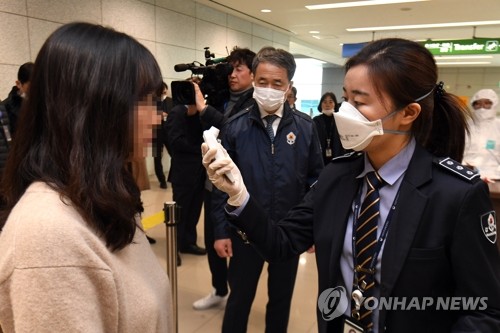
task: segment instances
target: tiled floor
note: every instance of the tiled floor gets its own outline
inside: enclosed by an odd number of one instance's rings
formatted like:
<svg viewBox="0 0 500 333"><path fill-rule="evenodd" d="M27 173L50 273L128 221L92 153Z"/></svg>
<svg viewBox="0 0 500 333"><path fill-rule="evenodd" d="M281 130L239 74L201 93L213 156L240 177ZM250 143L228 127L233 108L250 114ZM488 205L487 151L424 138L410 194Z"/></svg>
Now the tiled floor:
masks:
<svg viewBox="0 0 500 333"><path fill-rule="evenodd" d="M178 333L211 333L220 332L224 311L223 307L216 308L203 311L197 311L192 308L192 303L212 290L210 273L206 256L198 256L182 254L182 265L177 270L178 290ZM317 272L314 254L305 253L301 257L293 298L288 333L308 333L317 332L316 321ZM256 297L254 301L248 324L248 333L259 333L264 332L265 307L267 300L267 270L264 266ZM142 192L142 197L145 207L144 218L159 212L163 209L163 202L172 200L171 186L166 190L160 189L157 180L151 177L151 189ZM166 242L165 225L161 223L147 230L148 235L155 238L157 242L152 247L162 265L166 268ZM204 246L203 233L203 213L198 226L198 245Z"/></svg>

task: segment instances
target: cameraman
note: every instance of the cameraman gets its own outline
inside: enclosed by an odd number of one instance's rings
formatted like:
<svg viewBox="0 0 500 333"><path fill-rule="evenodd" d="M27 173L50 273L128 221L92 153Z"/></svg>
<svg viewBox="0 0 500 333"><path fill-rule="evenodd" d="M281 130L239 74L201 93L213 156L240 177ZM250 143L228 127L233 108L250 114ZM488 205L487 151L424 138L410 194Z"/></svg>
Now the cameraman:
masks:
<svg viewBox="0 0 500 333"><path fill-rule="evenodd" d="M207 250L197 245L197 227L203 204L203 191L206 175L200 160L200 151L199 146L203 141L202 134L203 130L199 115L195 105L178 104L174 95L175 105L168 114L165 126L168 150L171 156L171 162L168 180L172 185L172 198L181 207L180 216L180 221L177 227L178 252L196 255L205 255ZM195 77L187 79L194 83ZM179 266L181 257L177 257Z"/></svg>
<svg viewBox="0 0 500 333"><path fill-rule="evenodd" d="M196 105L201 117L202 123L208 127L214 126L222 130L225 120L249 107L253 104L253 88L252 84L253 76L251 68L255 53L247 48L241 48L235 47L227 58L227 62L233 67L232 71L228 77L230 92L229 100L225 103L223 113L211 105L205 105L205 101L198 87L196 87ZM205 184L204 207L204 234L209 266L212 276L212 283L214 290L204 297L194 302L193 307L197 310L204 310L218 305L224 302L227 298L228 291L227 276L227 262L226 258L220 258L214 248L215 239L225 238L226 230L215 230L211 209L211 198L212 184L207 180Z"/></svg>

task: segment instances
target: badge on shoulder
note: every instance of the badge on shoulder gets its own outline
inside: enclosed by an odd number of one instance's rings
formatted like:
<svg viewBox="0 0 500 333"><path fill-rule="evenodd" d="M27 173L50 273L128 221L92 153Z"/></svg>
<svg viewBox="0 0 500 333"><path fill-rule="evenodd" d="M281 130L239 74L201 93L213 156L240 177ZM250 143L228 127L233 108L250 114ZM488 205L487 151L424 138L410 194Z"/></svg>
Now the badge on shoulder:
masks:
<svg viewBox="0 0 500 333"><path fill-rule="evenodd" d="M481 228L487 240L493 244L495 244L497 239L496 215L495 211L491 211L481 215L480 220L481 224Z"/></svg>
<svg viewBox="0 0 500 333"><path fill-rule="evenodd" d="M364 333L366 332L361 325L361 324L352 318L345 317L344 320L343 331L341 332L346 333Z"/></svg>

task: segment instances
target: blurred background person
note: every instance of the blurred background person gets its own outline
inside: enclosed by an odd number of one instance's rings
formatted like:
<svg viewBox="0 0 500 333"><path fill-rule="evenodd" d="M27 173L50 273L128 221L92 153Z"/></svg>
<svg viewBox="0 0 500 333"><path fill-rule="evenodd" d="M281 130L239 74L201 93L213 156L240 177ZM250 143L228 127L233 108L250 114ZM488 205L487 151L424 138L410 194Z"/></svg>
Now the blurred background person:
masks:
<svg viewBox="0 0 500 333"><path fill-rule="evenodd" d="M290 107L293 111L299 111L296 107L295 102L296 104L297 98L297 88L293 86L292 86L287 95L287 101Z"/></svg>
<svg viewBox="0 0 500 333"><path fill-rule="evenodd" d="M61 26L53 32L42 46L35 63L29 97L20 118L19 129L22 133L13 143L0 188L1 207L0 213L0 320L2 332L143 332L156 333L173 332L171 296L168 278L148 243L140 221L140 215L143 210L139 189L126 165L130 155L143 156L152 139L152 128L161 122L154 95L162 81L160 69L154 57L144 46L128 35L97 25L85 23L72 23Z"/></svg>
<svg viewBox="0 0 500 333"><path fill-rule="evenodd" d="M206 173L201 162L200 146L203 141L202 133L203 129L196 105L189 105L177 104L170 111L166 121L167 146L171 157L171 163L168 180L172 185L172 191L173 199L180 208L180 217L177 229L178 252L199 255L205 255L207 250L197 245L197 228L203 204L203 192ZM197 77L193 77L188 80L193 81Z"/></svg>
<svg viewBox="0 0 500 333"><path fill-rule="evenodd" d="M17 79L8 96L2 103L5 107L9 119L10 135L15 136L16 129L21 107L23 100L27 97L30 84L30 80L34 65L33 62L27 62L20 66L18 70Z"/></svg>
<svg viewBox="0 0 500 333"><path fill-rule="evenodd" d="M335 157L341 156L349 151L345 149L342 146L337 128L333 114L338 111L338 104L336 96L333 92L327 92L322 95L318 108L321 114L313 118L316 125L320 142L322 149L322 154L325 166Z"/></svg>
<svg viewBox="0 0 500 333"><path fill-rule="evenodd" d="M0 179L4 169L10 148L11 140L12 140L10 132L9 120L5 105L0 104Z"/></svg>
<svg viewBox="0 0 500 333"><path fill-rule="evenodd" d="M499 99L497 93L491 89L481 89L473 95L470 101L474 118L470 125L470 134L466 142L466 146L464 154L463 163L475 168L479 171L481 178L487 181L495 179L500 179L500 119L496 116Z"/></svg>
<svg viewBox="0 0 500 333"><path fill-rule="evenodd" d="M161 90L157 94L160 98L159 105L162 112L162 120L160 126L158 127L153 146L154 168L156 176L162 189L167 189L167 184L166 179L163 168L162 161L164 146L168 151L167 145L166 122L169 112L172 108L172 98L168 96L168 87L167 83L163 82Z"/></svg>

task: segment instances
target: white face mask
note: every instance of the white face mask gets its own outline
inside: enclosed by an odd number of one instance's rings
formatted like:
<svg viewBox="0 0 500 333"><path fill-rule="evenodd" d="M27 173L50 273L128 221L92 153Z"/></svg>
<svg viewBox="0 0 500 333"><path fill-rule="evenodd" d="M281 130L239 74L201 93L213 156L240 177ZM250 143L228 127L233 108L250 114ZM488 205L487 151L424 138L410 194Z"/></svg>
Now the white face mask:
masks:
<svg viewBox="0 0 500 333"><path fill-rule="evenodd" d="M332 116L334 112L334 109L325 109L321 111L323 112L322 113L326 115L327 116Z"/></svg>
<svg viewBox="0 0 500 333"><path fill-rule="evenodd" d="M495 109L492 108L488 109L483 108L479 108L474 110L474 114L477 119L482 121L485 120L490 120L496 117L496 113Z"/></svg>
<svg viewBox="0 0 500 333"><path fill-rule="evenodd" d="M334 114L336 125L339 133L342 146L346 149L352 149L356 151L360 151L367 147L371 142L374 136L379 136L384 134L383 121L397 112L397 111L392 112L381 119L370 121L365 117L352 105L345 101L341 105L338 112ZM410 134L406 131L385 130L385 133L400 134Z"/></svg>
<svg viewBox="0 0 500 333"><path fill-rule="evenodd" d="M271 88L254 87L253 97L256 101L259 106L260 107L267 112L271 112L275 111L280 108L284 104L286 91L279 90Z"/></svg>

